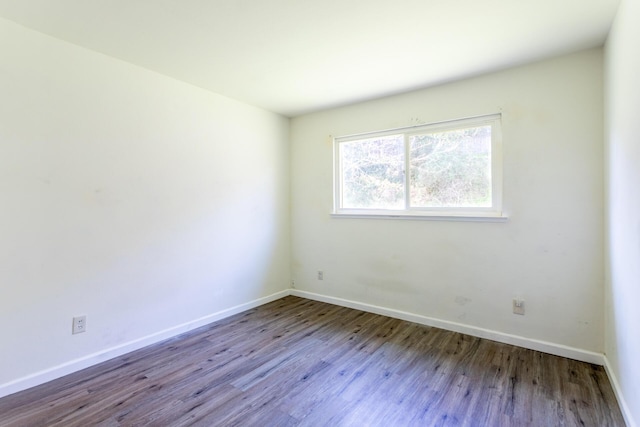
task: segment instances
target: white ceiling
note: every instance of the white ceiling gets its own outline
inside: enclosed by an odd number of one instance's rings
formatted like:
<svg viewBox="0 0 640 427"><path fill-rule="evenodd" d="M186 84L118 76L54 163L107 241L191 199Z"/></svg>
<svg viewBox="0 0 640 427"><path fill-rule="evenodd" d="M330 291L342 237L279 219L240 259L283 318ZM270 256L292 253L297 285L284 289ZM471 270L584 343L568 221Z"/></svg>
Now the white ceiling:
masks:
<svg viewBox="0 0 640 427"><path fill-rule="evenodd" d="M226 96L288 116L294 116L317 110L425 87L603 44L620 0L0 0L0 16L41 32L158 72Z"/></svg>

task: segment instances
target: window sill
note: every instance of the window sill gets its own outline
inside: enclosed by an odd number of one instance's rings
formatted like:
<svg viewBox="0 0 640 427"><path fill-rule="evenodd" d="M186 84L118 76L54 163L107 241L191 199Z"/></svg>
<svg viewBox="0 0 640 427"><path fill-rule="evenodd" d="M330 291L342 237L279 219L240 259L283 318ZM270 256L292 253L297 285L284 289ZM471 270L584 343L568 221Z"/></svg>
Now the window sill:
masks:
<svg viewBox="0 0 640 427"><path fill-rule="evenodd" d="M347 212L331 213L331 218L352 219L384 219L416 220L439 221L450 221L459 222L463 221L470 222L507 222L509 218L502 214L481 214L483 213L474 214L470 213L466 214L438 214L434 213L432 214L418 213L414 214L408 213L368 213L356 212L352 213Z"/></svg>

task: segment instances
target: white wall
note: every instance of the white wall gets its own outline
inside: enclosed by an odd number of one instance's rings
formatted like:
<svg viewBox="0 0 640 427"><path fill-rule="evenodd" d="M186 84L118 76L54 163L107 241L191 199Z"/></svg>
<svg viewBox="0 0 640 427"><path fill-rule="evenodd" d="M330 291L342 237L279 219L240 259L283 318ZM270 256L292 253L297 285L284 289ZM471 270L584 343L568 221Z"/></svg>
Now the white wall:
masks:
<svg viewBox="0 0 640 427"><path fill-rule="evenodd" d="M593 352L603 352L603 127L602 50L597 49L394 97L308 115L292 119L292 275L296 289L466 325ZM486 223L355 219L334 219L329 216L332 205L332 136L337 136L499 112L503 112L504 171L504 209L511 219L506 223ZM525 298L526 316L512 315L512 297ZM324 281L316 280L316 271L324 270Z"/></svg>
<svg viewBox="0 0 640 427"><path fill-rule="evenodd" d="M606 72L605 76L606 102L606 200L607 212L606 235L607 256L606 281L606 344L605 351L611 374L619 385L620 397L630 425L640 425L640 311L637 303L640 299L640 80L640 58L638 49L640 38L640 0L623 0L606 45Z"/></svg>
<svg viewBox="0 0 640 427"><path fill-rule="evenodd" d="M69 363L289 288L289 170L288 119L37 33L0 19L0 267L0 387ZM87 314L88 332L71 336L71 316Z"/></svg>

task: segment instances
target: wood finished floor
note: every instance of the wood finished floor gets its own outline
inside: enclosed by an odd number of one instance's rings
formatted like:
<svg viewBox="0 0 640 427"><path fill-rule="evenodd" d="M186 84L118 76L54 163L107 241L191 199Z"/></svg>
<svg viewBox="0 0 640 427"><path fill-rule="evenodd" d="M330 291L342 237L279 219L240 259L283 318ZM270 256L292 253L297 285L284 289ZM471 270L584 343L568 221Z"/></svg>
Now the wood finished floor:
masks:
<svg viewBox="0 0 640 427"><path fill-rule="evenodd" d="M248 426L625 426L610 384L602 367L373 314L290 296L260 307L20 393L0 399L0 426L9 426Z"/></svg>

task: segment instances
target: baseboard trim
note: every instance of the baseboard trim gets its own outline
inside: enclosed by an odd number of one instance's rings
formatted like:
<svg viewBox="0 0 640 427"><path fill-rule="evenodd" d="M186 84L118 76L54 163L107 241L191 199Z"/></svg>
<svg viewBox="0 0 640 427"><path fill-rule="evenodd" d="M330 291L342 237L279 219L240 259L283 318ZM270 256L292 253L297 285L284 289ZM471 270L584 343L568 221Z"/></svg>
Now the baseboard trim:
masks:
<svg viewBox="0 0 640 427"><path fill-rule="evenodd" d="M627 426L628 427L637 427L637 425L634 421L631 414L630 409L626 402L616 375L615 374L606 355L602 358L604 358L604 368L610 381L619 406Z"/></svg>
<svg viewBox="0 0 640 427"><path fill-rule="evenodd" d="M261 298L207 315L202 317L149 335L132 341L91 354L15 380L4 384L0 385L0 398L50 381L108 360L173 337L247 310L251 309L290 295L290 290L288 289Z"/></svg>
<svg viewBox="0 0 640 427"><path fill-rule="evenodd" d="M313 293L292 288L291 295L333 304L409 321L425 325L461 333L521 347L599 365L604 365L604 358L603 354L553 343L476 327L469 325L429 317L402 311L369 304Z"/></svg>
<svg viewBox="0 0 640 427"><path fill-rule="evenodd" d="M288 289L202 317L117 346L85 356L4 384L0 385L0 398L47 382L136 350L159 342L236 314L271 302L289 295L310 299L378 314L474 336L586 362L604 366L610 378L627 424L631 427L635 427L630 418L630 413L620 391L619 385L603 354L543 341L434 318L374 305L295 289Z"/></svg>

